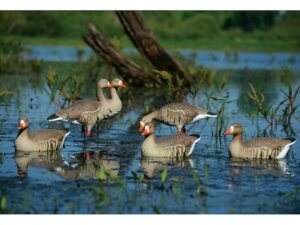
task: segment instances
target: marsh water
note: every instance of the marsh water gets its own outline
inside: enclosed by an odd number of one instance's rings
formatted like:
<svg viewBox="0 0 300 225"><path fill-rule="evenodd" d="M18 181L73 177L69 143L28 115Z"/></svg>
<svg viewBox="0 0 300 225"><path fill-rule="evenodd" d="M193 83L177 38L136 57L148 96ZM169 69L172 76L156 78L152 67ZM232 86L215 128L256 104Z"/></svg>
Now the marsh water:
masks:
<svg viewBox="0 0 300 225"><path fill-rule="evenodd" d="M216 119L212 118L187 126L187 133L201 135L201 139L197 144L192 155L187 159L182 160L158 158L141 158L141 146L144 139L137 130L138 119L147 109L160 107L160 99L165 93L164 88L147 93L130 86L125 90L118 91L123 101L123 111L114 118L100 123L99 128L93 128L91 137L85 139L79 126L60 122L48 123L46 118L61 107L65 100L57 93L51 100L47 83L47 70L54 67L59 73L71 74L77 65L75 49L61 46L54 48L39 46L31 46L31 52L26 58L43 60L40 74L1 74L1 89L13 91L13 95L0 96L0 186L1 202L5 198L6 204L1 205L3 211L10 213L122 213L130 214L151 213L181 213L185 214L220 213L300 213L300 140L296 142L284 160L240 160L229 158L228 147L232 137L215 137ZM246 53L201 52L196 53L198 62L215 69L217 80L222 81L227 85L207 85L199 86L194 94L187 94L184 100L196 106L209 107L211 111L219 111L221 104L207 99L207 94L223 99L225 95L228 101L225 105L223 130L235 122L240 122L244 128L244 139L262 136L272 136L282 138L292 136L299 140L300 126L300 113L298 109L292 119L291 126L285 130L280 122L273 126L269 126L262 116L255 112L255 105L248 99L249 81L265 93L266 108L278 105L284 97L283 91L288 91L288 82L294 91L300 85L300 54L290 53ZM15 151L14 142L18 132L18 121L21 116L28 116L30 120L30 130L67 127L71 131L60 152L26 154ZM101 77L87 75L81 90L81 98L95 98L95 81ZM156 130L156 136L176 135L176 128L158 124ZM187 57L191 52L185 51L181 53ZM83 54L87 57L91 53L87 51ZM299 106L299 99L294 103Z"/></svg>

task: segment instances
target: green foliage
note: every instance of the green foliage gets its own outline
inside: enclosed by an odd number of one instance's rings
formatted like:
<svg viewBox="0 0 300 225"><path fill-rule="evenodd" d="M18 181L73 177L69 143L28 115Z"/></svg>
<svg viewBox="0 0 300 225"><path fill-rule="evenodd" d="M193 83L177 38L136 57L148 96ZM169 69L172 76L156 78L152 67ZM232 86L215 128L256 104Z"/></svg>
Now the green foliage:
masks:
<svg viewBox="0 0 300 225"><path fill-rule="evenodd" d="M29 60L23 60L22 55L25 51L20 41L4 41L0 39L0 74L9 73L7 74L14 73L20 73L22 74L30 72L39 73L40 71L41 64L39 61L35 60L27 61Z"/></svg>
<svg viewBox="0 0 300 225"><path fill-rule="evenodd" d="M224 23L224 29L234 28L236 27L241 29L246 32L252 32L257 29L262 30L269 29L273 26L275 22L276 16L279 16L279 13L275 11L269 11L261 12L253 11L242 11L244 12L238 11L234 11L236 12L233 12L232 16L226 19Z"/></svg>
<svg viewBox="0 0 300 225"><path fill-rule="evenodd" d="M64 76L59 75L53 67L48 68L47 79L47 83L50 90L50 98L52 102L55 98L57 91L59 91L60 95L63 96L66 101L73 102L76 100L80 99L80 95L82 86L85 79L85 77L80 74L70 75L68 77L64 78Z"/></svg>
<svg viewBox="0 0 300 225"><path fill-rule="evenodd" d="M163 184L166 180L167 179L168 173L167 169L164 169L161 174L161 183Z"/></svg>
<svg viewBox="0 0 300 225"><path fill-rule="evenodd" d="M155 36L164 46L171 47L213 49L239 49L252 48L256 46L256 49L271 49L286 48L298 50L300 35L298 31L298 27L300 22L300 13L288 11L283 13L270 11L250 12L245 11L239 12L217 11L219 12L189 11L169 11L165 12L151 11L143 11L142 14L145 24ZM91 11L87 12L55 11L38 11L32 12L28 11L18 12L0 12L0 31L2 38L7 37L9 38L14 37L19 41L21 36L28 43L36 44L38 40L32 40L32 37L37 37L40 42L47 43L53 43L56 39L56 44L63 42L68 43L72 42L72 39L76 39L78 44L83 42L81 38L86 32L86 24L90 21L100 28L101 32L117 46L128 47L132 46L114 12L107 12ZM26 39L26 37L31 37L31 39ZM244 32L243 30L253 32Z"/></svg>
<svg viewBox="0 0 300 225"><path fill-rule="evenodd" d="M120 183L118 184L123 184L123 182L122 178L118 175L109 170L107 170L103 168L101 168L98 172L97 177L100 182L106 181L110 181Z"/></svg>
<svg viewBox="0 0 300 225"><path fill-rule="evenodd" d="M249 83L250 89L248 93L249 97L255 102L256 106L257 113L262 115L264 118L269 124L269 126L271 126L275 125L279 122L281 122L285 131L288 132L294 133L293 129L292 128L291 118L294 116L296 111L298 107L295 103L300 89L300 86L297 87L295 91L294 92L291 86L292 85L288 85L288 90L287 92L282 90L281 91L284 95L284 97L282 101L278 104L275 106L271 106L267 108L266 108L264 104L265 98L264 93L261 91L256 90L256 88L252 85L254 84ZM281 110L281 115L280 112L280 108Z"/></svg>

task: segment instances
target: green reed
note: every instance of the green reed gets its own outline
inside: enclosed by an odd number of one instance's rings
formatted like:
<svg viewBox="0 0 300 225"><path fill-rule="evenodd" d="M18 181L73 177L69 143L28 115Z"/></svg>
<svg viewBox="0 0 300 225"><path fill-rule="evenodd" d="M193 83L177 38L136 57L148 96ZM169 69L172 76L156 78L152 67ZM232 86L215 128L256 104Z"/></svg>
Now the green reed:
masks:
<svg viewBox="0 0 300 225"><path fill-rule="evenodd" d="M248 95L254 102L256 107L256 111L257 115L261 115L267 122L269 126L274 127L280 122L286 132L294 133L292 126L291 120L295 115L295 113L298 107L295 103L300 89L299 85L294 92L290 84L288 86L288 91L279 90L283 93L284 97L277 105L273 105L268 107L265 106L265 96L263 92L255 88L252 83L249 83L250 91L248 91Z"/></svg>

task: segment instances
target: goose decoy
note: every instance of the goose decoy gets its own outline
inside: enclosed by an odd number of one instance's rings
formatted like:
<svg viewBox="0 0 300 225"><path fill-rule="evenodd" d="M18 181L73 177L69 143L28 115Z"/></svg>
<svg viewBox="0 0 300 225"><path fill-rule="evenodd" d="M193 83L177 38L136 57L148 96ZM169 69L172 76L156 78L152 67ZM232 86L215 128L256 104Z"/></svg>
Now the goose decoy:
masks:
<svg viewBox="0 0 300 225"><path fill-rule="evenodd" d="M16 150L23 151L50 151L59 150L63 145L65 139L69 133L69 129L61 130L49 129L45 130L41 130L29 132L29 120L26 116L20 120L19 125L19 132L17 137L15 143Z"/></svg>
<svg viewBox="0 0 300 225"><path fill-rule="evenodd" d="M108 102L103 93L103 88L109 88L113 87L110 82L105 79L100 79L97 84L97 100L81 100L76 102L72 105L67 108L59 110L54 114L48 117L47 120L51 122L52 121L57 121L61 120L66 122L70 122L75 124L79 124L87 127L87 136L90 136L91 130L94 125L98 122L106 118L110 115L112 111L110 110Z"/></svg>
<svg viewBox="0 0 300 225"><path fill-rule="evenodd" d="M198 108L186 103L169 103L161 108L145 116L141 119L140 124L139 130L142 131L145 126L146 123L152 122L152 120L156 120L171 126L177 126L178 132L178 136L180 136L182 131L186 132L185 131L185 125L193 123L201 119L207 118L210 117L217 117L217 115L204 109Z"/></svg>
<svg viewBox="0 0 300 225"><path fill-rule="evenodd" d="M257 138L253 139L243 142L243 133L242 126L238 123L234 123L229 129L224 132L224 135L233 135L232 141L229 147L229 150L231 157L251 159L257 158L264 159L281 159L285 157L290 148L290 146L296 142L295 138L278 139L276 138Z"/></svg>
<svg viewBox="0 0 300 225"><path fill-rule="evenodd" d="M196 143L200 140L200 136L196 134L188 136L184 135L178 136L171 136L163 137L156 139L155 136L155 127L153 123L147 123L142 134L143 136L147 136L142 145L142 155L146 157L156 157L179 158L183 158L191 155L194 149Z"/></svg>
<svg viewBox="0 0 300 225"><path fill-rule="evenodd" d="M127 88L126 87L126 86L123 82L123 81L117 78L115 78L115 79L111 81L110 92L111 90L111 99L108 99L109 109L110 107L111 113L109 116L112 116L117 114L121 111L122 107L122 103L119 97L115 87Z"/></svg>

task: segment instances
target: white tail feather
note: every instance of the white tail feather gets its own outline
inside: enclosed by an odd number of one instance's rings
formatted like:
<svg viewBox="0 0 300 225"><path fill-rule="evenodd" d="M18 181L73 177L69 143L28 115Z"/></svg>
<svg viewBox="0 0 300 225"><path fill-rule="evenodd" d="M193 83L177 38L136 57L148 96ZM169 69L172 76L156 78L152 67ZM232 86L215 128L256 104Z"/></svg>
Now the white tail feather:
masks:
<svg viewBox="0 0 300 225"><path fill-rule="evenodd" d="M194 148L196 143L201 139L201 136L199 136L199 138L194 141L189 152L188 151L188 156L192 154Z"/></svg>
<svg viewBox="0 0 300 225"><path fill-rule="evenodd" d="M277 159L281 159L285 157L289 150L291 145L293 145L296 141L295 139L295 141L290 143L286 145L285 145L283 149L280 153L276 158Z"/></svg>

